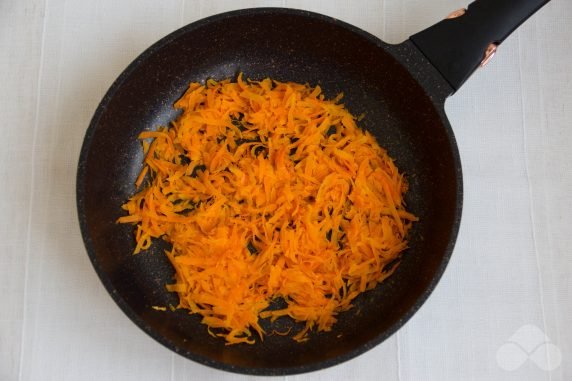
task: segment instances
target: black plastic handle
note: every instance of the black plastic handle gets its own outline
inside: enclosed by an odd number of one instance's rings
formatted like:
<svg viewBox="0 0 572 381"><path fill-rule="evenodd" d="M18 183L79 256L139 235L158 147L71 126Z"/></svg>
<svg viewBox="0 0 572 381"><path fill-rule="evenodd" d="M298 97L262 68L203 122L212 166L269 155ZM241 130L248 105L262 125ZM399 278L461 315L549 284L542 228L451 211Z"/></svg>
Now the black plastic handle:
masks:
<svg viewBox="0 0 572 381"><path fill-rule="evenodd" d="M477 0L469 5L465 13L457 17L446 19L410 37L410 39L449 83L456 92L462 85L479 66L485 57L485 52L490 44L498 45L534 13L550 0Z"/></svg>

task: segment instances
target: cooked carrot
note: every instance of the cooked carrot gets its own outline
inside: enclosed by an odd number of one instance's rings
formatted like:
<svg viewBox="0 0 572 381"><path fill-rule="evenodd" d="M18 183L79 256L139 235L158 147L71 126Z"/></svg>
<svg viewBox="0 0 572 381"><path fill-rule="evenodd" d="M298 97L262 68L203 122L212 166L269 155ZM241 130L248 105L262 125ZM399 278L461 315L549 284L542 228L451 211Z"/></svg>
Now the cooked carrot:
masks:
<svg viewBox="0 0 572 381"><path fill-rule="evenodd" d="M337 314L352 307L352 302L360 293L373 288L396 270L395 262L407 246L406 235L416 217L405 209L403 198L408 186L391 159L370 134L357 127L355 118L339 102L342 96L327 101L320 87L266 79L259 81L244 80L240 74L236 82L208 80L205 85L191 83L186 93L174 105L183 112L169 127L141 133L139 139L153 139L151 144L144 140L144 167L136 182L137 187L148 177L147 185L122 206L129 213L118 222L136 224L136 253L149 248L153 239L162 238L173 246L166 254L176 271L174 284L167 285L167 291L179 293L179 307L201 315L211 335L224 337L228 344L255 343L254 332L262 339L265 333L260 324L261 319L275 319L286 315L306 325L292 337L304 342L312 330L329 331L336 321ZM282 297L288 307L278 310L269 308L271 301Z"/></svg>
<svg viewBox="0 0 572 381"><path fill-rule="evenodd" d="M145 166L140 173L135 183L136 188L140 187L148 171L148 166Z"/></svg>

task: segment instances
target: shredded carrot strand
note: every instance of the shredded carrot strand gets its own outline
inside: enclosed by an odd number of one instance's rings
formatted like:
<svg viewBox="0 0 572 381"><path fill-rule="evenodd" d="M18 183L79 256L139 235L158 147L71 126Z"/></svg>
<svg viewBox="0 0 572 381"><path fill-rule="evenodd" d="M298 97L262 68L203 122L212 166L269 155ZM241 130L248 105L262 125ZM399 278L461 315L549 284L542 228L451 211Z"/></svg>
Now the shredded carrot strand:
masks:
<svg viewBox="0 0 572 381"><path fill-rule="evenodd" d="M205 85L191 83L188 90L174 105L183 112L170 126L140 133L145 153L144 167L135 184L139 187L147 177L147 185L123 205L127 215L117 221L136 225L136 253L148 249L153 239L162 238L173 246L166 253L176 272L174 284L167 285L167 291L179 293L180 307L199 314L211 335L225 337L227 344L254 343L254 332L262 339L265 334L259 319L275 319L286 315L306 325L292 337L298 341L306 341L311 330L326 331L331 329L339 312L351 309L353 300L361 293L373 288L396 270L395 264L407 246L406 235L416 217L405 210L403 197L408 185L385 150L381 149L372 135L358 128L355 118L339 102L342 96L327 101L319 87L267 79L260 81L244 80L240 74L236 82L208 80ZM287 308L269 309L270 303L279 297L286 302Z"/></svg>

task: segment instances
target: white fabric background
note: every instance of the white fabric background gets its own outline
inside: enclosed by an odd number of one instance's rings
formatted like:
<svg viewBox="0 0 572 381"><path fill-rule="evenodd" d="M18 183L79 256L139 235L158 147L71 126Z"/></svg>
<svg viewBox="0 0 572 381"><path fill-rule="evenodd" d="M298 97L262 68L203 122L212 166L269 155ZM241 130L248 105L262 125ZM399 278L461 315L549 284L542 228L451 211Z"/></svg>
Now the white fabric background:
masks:
<svg viewBox="0 0 572 381"><path fill-rule="evenodd" d="M125 317L103 288L89 262L79 232L75 208L75 173L81 143L94 109L109 86L130 61L156 40L185 24L222 11L253 6L285 6L313 10L348 21L394 44L440 19L449 12L466 5L465 1L454 0L280 1L164 0L98 1L28 0L0 2L0 123L2 134L0 153L0 177L2 185L0 205L0 380L126 380L255 379L207 368L175 355L148 337ZM572 143L572 1L554 0L507 40L487 68L476 73L455 96L448 100L446 108L457 137L463 163L465 198L462 224L454 255L444 277L429 300L403 329L379 346L356 359L333 368L283 380L572 380L572 361ZM530 360L514 371L505 370L512 358L497 358L497 351L521 327L534 326L543 331L558 350L547 358L558 368L548 373ZM534 338L531 329L516 339L524 349Z"/></svg>

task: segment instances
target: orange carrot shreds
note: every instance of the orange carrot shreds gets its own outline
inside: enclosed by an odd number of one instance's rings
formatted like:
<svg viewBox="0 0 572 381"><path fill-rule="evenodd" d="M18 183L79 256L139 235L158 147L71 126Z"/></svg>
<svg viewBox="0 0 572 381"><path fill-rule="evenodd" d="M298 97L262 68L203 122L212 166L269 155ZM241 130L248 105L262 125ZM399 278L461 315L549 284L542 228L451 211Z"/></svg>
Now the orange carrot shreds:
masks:
<svg viewBox="0 0 572 381"><path fill-rule="evenodd" d="M150 248L153 239L161 238L172 245L166 253L176 272L174 283L166 286L168 291L179 294L179 307L201 315L210 335L225 337L227 344L253 343L255 332L262 340L265 334L260 324L261 319L274 320L285 315L306 325L292 336L296 341L305 341L312 330L329 331L339 313L352 308L352 300L390 276L406 245L406 235L416 217L405 210L403 197L408 185L386 152L378 146L373 136L357 127L355 118L339 103L341 96L327 101L319 87L270 80L250 81L239 75L236 82L207 80L205 84L191 83L187 91L174 105L181 113L170 127L141 133L145 155L143 170L135 183L144 186L122 206L129 213L118 221L135 225L136 253ZM278 298L288 307L276 310L268 307Z"/></svg>

